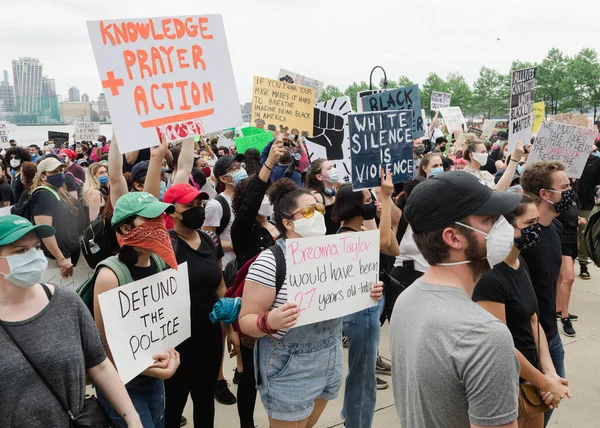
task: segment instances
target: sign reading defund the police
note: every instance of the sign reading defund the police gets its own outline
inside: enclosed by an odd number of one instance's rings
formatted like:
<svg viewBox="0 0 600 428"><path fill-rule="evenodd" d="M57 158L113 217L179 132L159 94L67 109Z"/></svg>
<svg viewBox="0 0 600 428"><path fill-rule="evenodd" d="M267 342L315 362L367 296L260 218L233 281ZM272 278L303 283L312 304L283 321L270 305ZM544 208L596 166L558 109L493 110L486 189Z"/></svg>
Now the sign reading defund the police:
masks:
<svg viewBox="0 0 600 428"><path fill-rule="evenodd" d="M413 114L412 110L391 111L349 114L349 128L352 170L352 185L354 190L366 189L380 186L381 182L380 170L384 168L384 173L391 172L393 183L405 182L413 179Z"/></svg>
<svg viewBox="0 0 600 428"><path fill-rule="evenodd" d="M370 296L371 291L378 281L380 234L378 230L286 240L286 271L288 287L287 302L297 302L300 314L295 327L348 315L378 304Z"/></svg>
<svg viewBox="0 0 600 428"><path fill-rule="evenodd" d="M182 263L177 270L170 269L140 280L113 289L98 296L103 318L106 336L115 364L123 382L127 383L154 363L153 355L166 352L191 336L189 281L187 263Z"/></svg>

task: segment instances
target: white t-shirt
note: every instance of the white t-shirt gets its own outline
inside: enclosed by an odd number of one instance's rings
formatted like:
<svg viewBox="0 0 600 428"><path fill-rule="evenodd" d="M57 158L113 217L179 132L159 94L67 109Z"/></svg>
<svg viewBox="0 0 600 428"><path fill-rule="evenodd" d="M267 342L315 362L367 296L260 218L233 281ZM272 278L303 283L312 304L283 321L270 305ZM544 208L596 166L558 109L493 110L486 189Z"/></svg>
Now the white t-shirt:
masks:
<svg viewBox="0 0 600 428"><path fill-rule="evenodd" d="M221 203L213 198L207 204L205 208L205 217L204 226L211 227L219 227L223 216L223 209ZM231 242L231 229L235 216L232 207L232 198L223 194L220 195L226 200L229 205L231 214L228 225L226 227L219 236L221 241ZM225 268L229 262L235 259L235 253L232 251L225 251L222 260L222 267Z"/></svg>
<svg viewBox="0 0 600 428"><path fill-rule="evenodd" d="M425 273L429 269L429 265L422 255L417 247L413 237L413 232L409 224L400 244L400 255L396 257L395 267L403 266L403 261L414 261L414 270Z"/></svg>

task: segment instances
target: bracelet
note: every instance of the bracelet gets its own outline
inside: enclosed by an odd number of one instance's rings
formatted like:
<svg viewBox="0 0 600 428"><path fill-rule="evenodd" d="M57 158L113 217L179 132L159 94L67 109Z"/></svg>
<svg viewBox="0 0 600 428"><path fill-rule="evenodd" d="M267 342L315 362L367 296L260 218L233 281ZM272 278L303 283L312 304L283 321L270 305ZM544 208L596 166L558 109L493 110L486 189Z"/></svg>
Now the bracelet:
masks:
<svg viewBox="0 0 600 428"><path fill-rule="evenodd" d="M265 166L268 170L272 171L272 168L267 165L265 161L264 167Z"/></svg>
<svg viewBox="0 0 600 428"><path fill-rule="evenodd" d="M510 161L512 162L513 161L518 163L520 161L512 158L511 159Z"/></svg>
<svg viewBox="0 0 600 428"><path fill-rule="evenodd" d="M276 330L272 330L269 325L267 319L270 312L270 310L264 313L257 318L257 328L262 332L268 335L271 335L277 332Z"/></svg>

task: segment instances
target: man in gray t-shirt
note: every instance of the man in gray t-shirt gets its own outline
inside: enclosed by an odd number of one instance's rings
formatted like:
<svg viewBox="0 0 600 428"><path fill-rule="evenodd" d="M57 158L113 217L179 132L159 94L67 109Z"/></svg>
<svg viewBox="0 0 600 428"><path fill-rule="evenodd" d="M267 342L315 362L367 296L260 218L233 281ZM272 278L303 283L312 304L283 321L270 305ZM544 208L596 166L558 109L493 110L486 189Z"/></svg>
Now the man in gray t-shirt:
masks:
<svg viewBox="0 0 600 428"><path fill-rule="evenodd" d="M418 428L450 427L455 428L500 427L517 428L519 366L510 332L503 323L471 301L472 291L481 274L506 257L512 246L514 230L501 215L515 209L522 198L521 194L492 191L476 177L464 172L453 171L440 174L416 186L409 198L405 210L418 248L431 267L424 275L399 297L395 305L390 328L392 360L392 375L395 403L403 427Z"/></svg>

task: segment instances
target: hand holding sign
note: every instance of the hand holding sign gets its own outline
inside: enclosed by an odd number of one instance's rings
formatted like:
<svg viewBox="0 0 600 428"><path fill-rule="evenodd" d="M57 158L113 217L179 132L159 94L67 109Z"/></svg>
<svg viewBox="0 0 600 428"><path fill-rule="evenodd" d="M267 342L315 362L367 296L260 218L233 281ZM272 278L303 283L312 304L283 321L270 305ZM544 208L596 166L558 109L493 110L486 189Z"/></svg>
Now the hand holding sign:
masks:
<svg viewBox="0 0 600 428"><path fill-rule="evenodd" d="M343 159L343 153L342 144L344 140L344 120L343 116L338 116L315 107L314 112L314 126L312 142L325 148L327 152L327 159Z"/></svg>
<svg viewBox="0 0 600 428"><path fill-rule="evenodd" d="M293 327L296 324L299 313L298 304L295 302L288 302L280 307L272 310L268 315L267 320L269 327L273 330L279 330Z"/></svg>
<svg viewBox="0 0 600 428"><path fill-rule="evenodd" d="M155 363L150 366L147 370L142 373L146 375L164 380L171 378L175 373L180 364L180 354L174 348L169 348L167 353L154 355Z"/></svg>

